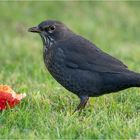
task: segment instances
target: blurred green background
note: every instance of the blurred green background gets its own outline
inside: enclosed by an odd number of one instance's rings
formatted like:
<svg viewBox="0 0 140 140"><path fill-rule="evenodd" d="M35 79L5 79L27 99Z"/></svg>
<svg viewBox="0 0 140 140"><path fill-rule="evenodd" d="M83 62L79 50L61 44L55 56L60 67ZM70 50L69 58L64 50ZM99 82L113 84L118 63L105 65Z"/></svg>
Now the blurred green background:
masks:
<svg viewBox="0 0 140 140"><path fill-rule="evenodd" d="M140 2L82 2L78 1L64 2L51 1L41 2L34 1L30 2L12 2L0 2L0 84L7 84L13 87L15 91L27 93L27 97L18 106L11 110L0 112L0 138L24 138L22 139L32 138L61 139L59 138L80 139L91 139L95 138L100 139L106 138L115 139L140 139L140 96L138 88L128 89L115 94L106 95L101 97L92 99L91 101L91 105L87 106L80 115L78 113L71 115L72 112L79 102L77 97L66 90L55 81L47 71L43 63L42 54L42 41L38 35L29 33L27 32L28 28L34 26L47 19L55 19L63 22L75 32L85 37L93 42L104 51L120 59L132 70L140 72Z"/></svg>

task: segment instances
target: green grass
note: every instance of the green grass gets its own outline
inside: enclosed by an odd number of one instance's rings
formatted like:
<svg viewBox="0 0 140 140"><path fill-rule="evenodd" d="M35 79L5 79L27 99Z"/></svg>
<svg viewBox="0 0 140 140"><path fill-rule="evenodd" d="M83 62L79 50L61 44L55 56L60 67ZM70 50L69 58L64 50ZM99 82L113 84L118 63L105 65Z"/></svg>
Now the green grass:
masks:
<svg viewBox="0 0 140 140"><path fill-rule="evenodd" d="M40 37L36 35L27 32L28 28L37 24L46 19L56 19L62 21L70 27L74 31L84 36L93 42L103 50L118 58L128 65L130 69L140 73L140 8L139 10L140 2L0 2L0 73L0 83L12 86L14 90L20 93L27 92L27 96L21 103L21 104L10 110L0 112L0 138L31 139L35 138L56 139L120 139L140 139L140 92L138 88L129 89L114 94L106 95L92 99L91 104L84 109L81 114L77 113L70 115L79 102L78 98L73 94L66 90L55 81L47 71L43 63L42 54L42 43Z"/></svg>

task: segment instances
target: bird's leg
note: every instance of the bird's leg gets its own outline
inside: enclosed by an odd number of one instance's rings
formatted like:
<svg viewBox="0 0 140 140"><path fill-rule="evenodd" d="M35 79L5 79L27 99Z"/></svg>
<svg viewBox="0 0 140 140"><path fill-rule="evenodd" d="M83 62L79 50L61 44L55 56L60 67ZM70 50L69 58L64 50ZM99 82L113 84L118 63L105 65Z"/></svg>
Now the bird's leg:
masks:
<svg viewBox="0 0 140 140"><path fill-rule="evenodd" d="M87 96L82 96L78 97L80 98L80 103L75 110L74 113L79 110L83 109L87 103L87 102L89 99L89 97Z"/></svg>

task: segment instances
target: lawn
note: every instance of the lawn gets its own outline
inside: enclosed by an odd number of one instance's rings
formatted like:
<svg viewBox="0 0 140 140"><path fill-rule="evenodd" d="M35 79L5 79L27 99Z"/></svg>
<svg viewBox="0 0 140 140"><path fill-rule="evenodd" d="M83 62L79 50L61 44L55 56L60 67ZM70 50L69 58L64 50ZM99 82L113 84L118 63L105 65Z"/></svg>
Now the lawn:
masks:
<svg viewBox="0 0 140 140"><path fill-rule="evenodd" d="M91 99L91 103L80 113L71 114L80 101L76 96L65 89L55 81L45 68L42 57L42 41L38 35L27 32L28 28L36 25L42 21L48 19L56 19L62 21L74 31L90 40L103 50L121 60L132 70L140 73L140 2L37 2L0 2L0 80L0 84L6 84L12 86L14 90L20 93L26 92L27 96L19 105L12 109L0 112L0 138L3 139L22 139L42 139L40 138L49 139L140 139L140 90L137 88L128 89L117 93L106 95L96 98Z"/></svg>

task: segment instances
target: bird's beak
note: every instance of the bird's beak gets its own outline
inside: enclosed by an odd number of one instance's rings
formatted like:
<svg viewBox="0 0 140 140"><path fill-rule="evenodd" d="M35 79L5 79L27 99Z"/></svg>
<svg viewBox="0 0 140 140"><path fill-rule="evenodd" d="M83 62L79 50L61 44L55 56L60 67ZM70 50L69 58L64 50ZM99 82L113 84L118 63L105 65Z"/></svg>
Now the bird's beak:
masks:
<svg viewBox="0 0 140 140"><path fill-rule="evenodd" d="M40 33L41 33L41 30L36 26L37 27L32 27L28 29L29 32Z"/></svg>

